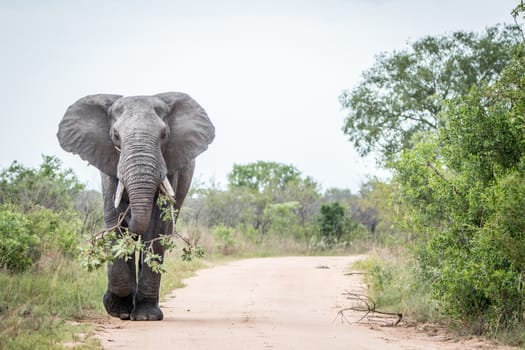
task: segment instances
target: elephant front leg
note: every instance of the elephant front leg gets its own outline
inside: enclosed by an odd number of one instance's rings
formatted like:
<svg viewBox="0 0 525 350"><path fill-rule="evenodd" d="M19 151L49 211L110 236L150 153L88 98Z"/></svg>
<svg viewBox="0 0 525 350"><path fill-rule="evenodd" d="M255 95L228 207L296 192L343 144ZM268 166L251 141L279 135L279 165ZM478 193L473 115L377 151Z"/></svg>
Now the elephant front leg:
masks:
<svg viewBox="0 0 525 350"><path fill-rule="evenodd" d="M134 305L134 299L137 287L136 276L136 260L134 255L127 261L120 259L115 259L112 263L108 263L108 286L103 298L103 303L106 310L111 316L118 317L124 320L130 318ZM120 212L124 212L126 204L123 202L119 211L114 206L114 196L117 185L117 179L101 173L101 176L104 201L104 218L106 227L109 228L115 227L118 221Z"/></svg>
<svg viewBox="0 0 525 350"><path fill-rule="evenodd" d="M136 277L135 258L134 256L126 262L124 259L115 259L113 263L108 264L108 288L103 298L103 303L106 310L111 316L117 317L123 320L130 319L134 306L134 299L136 291Z"/></svg>
<svg viewBox="0 0 525 350"><path fill-rule="evenodd" d="M146 320L162 320L164 317L159 305L159 293L161 277L161 274L153 271L144 261L144 253L141 253L140 259L138 287L135 299L135 305L130 317L133 320L145 321ZM153 243L153 248L154 254L158 254L163 260L164 254L164 249L160 243L157 241ZM145 237L145 241L151 239L151 235L150 237Z"/></svg>

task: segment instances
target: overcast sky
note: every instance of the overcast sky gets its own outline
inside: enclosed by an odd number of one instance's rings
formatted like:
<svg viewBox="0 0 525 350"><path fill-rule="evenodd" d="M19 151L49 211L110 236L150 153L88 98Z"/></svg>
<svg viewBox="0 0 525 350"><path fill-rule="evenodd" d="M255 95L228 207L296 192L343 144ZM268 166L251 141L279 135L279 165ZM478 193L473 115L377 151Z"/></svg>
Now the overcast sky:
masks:
<svg viewBox="0 0 525 350"><path fill-rule="evenodd" d="M404 49L407 43L423 36L450 33L457 30L478 31L498 23L512 23L510 12L519 0L340 0L190 1L110 1L14 1L0 0L0 99L0 168L6 168L14 159L27 166L39 166L42 154L59 156L66 167L72 167L79 178L91 188L100 189L98 171L79 158L62 151L56 138L57 126L67 107L81 97L96 93L113 93L125 95L146 95L169 91L186 91L205 108L216 127L216 139L209 149L198 158L196 174L201 181L215 181L223 184L234 163L243 164L259 160L274 161L294 165L305 175L313 176L325 189L332 187L349 188L355 192L368 175L385 175L376 168L374 159L360 159L341 131L345 113L337 102L342 89L350 89L358 83L361 73L374 63L374 57L381 52Z"/></svg>

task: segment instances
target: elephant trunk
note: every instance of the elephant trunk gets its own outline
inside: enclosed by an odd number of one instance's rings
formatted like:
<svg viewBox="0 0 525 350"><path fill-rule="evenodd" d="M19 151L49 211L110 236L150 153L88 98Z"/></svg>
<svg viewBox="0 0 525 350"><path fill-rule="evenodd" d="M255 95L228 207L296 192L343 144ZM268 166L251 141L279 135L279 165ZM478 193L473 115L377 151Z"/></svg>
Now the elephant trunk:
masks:
<svg viewBox="0 0 525 350"><path fill-rule="evenodd" d="M129 223L129 228L132 233L143 234L147 231L150 223L152 210L154 203L154 198L156 191L156 187L152 186L143 186L145 187L135 186L132 184L129 188L128 196L129 194L131 213L131 219Z"/></svg>
<svg viewBox="0 0 525 350"><path fill-rule="evenodd" d="M139 146L123 147L121 157L119 178L123 182L128 194L131 213L131 219L129 223L129 228L133 233L140 234L144 234L149 227L156 194L162 181L166 174L165 165L159 147L155 147L154 142L147 142L148 138L144 135L140 137L142 142L131 141L129 145L141 145Z"/></svg>

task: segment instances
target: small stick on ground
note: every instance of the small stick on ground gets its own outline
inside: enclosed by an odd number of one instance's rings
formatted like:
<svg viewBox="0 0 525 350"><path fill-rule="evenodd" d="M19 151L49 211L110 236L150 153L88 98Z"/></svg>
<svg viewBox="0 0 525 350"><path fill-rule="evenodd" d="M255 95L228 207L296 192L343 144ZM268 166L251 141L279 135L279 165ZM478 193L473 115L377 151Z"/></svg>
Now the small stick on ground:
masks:
<svg viewBox="0 0 525 350"><path fill-rule="evenodd" d="M401 321L403 317L402 313L394 312L388 312L376 310L376 303L370 297L349 292L347 289L343 294L348 296L347 299L357 301L367 307L350 307L339 310L336 317L341 317L341 321L349 324L356 323L360 322L370 315L374 316L375 314L390 316L395 316L398 318L393 322L388 323L384 326L397 326ZM364 315L358 320L354 322L350 322L344 313L347 311L364 312Z"/></svg>

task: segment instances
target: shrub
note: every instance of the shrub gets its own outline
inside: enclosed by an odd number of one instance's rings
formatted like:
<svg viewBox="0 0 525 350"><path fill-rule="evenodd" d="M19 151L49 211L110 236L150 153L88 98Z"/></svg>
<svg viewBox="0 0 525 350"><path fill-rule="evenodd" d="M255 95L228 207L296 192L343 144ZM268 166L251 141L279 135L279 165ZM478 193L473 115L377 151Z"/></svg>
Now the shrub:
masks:
<svg viewBox="0 0 525 350"><path fill-rule="evenodd" d="M42 239L42 250L56 250L66 255L74 255L76 252L76 247L79 237L77 233L80 229L81 225L78 212L70 210L64 210L59 212L55 212L46 208L40 207L32 211L26 215L29 221L29 230Z"/></svg>
<svg viewBox="0 0 525 350"><path fill-rule="evenodd" d="M235 245L235 229L233 228L222 225L218 225L212 228L212 234L218 245L224 255L228 255L232 253Z"/></svg>
<svg viewBox="0 0 525 350"><path fill-rule="evenodd" d="M322 249L334 247L337 244L341 244L344 246L350 245L357 239L363 239L369 235L369 231L362 225L352 220L346 213L346 209L337 202L327 204L323 204L320 209L317 222L319 231L321 237L320 241L317 245Z"/></svg>
<svg viewBox="0 0 525 350"><path fill-rule="evenodd" d="M298 237L302 237L304 231L299 221L298 211L301 206L299 202L295 201L291 201L289 202L268 204L264 210L263 219L264 226L264 231L270 233L283 236L292 235Z"/></svg>
<svg viewBox="0 0 525 350"><path fill-rule="evenodd" d="M15 206L3 205L0 209L0 266L10 271L15 272L23 271L32 266L35 261L39 258L40 254L39 245L41 241L39 237L30 230L31 223L25 215L18 211Z"/></svg>
<svg viewBox="0 0 525 350"><path fill-rule="evenodd" d="M23 213L18 207L11 205L1 205L0 210L0 252L0 266L12 272L21 272L33 266L46 251L58 251L66 255L75 255L78 241L77 232L80 226L77 212L67 211L57 213L42 207L38 207L27 213Z"/></svg>

